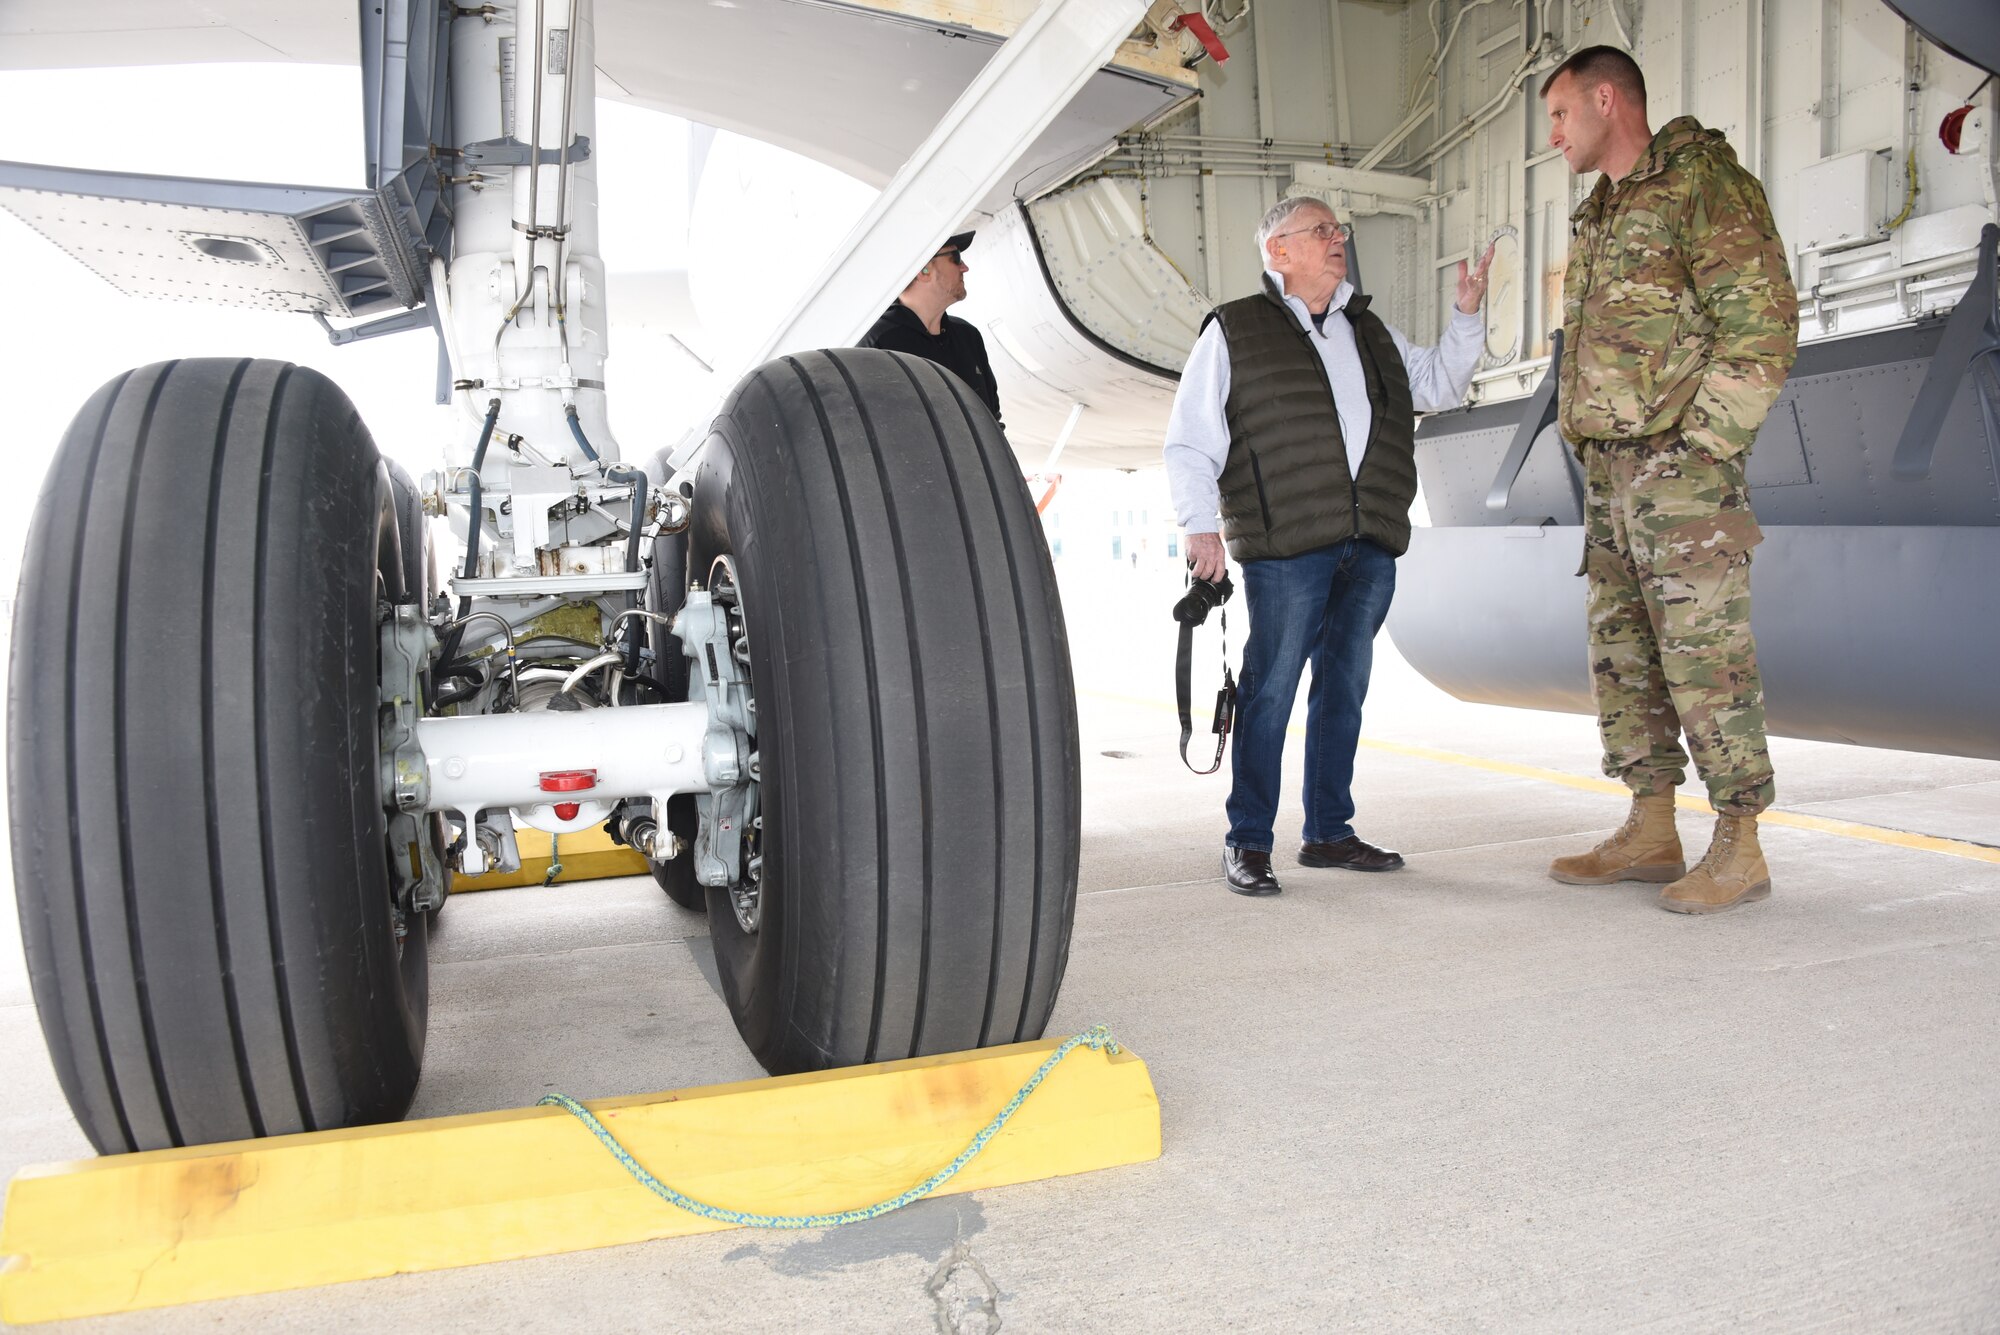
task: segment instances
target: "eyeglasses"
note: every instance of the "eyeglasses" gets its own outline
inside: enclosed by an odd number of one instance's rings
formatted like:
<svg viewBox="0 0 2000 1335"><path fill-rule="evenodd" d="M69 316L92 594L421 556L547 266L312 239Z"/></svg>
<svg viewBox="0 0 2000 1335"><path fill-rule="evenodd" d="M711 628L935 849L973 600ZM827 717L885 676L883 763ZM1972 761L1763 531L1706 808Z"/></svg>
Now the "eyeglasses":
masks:
<svg viewBox="0 0 2000 1335"><path fill-rule="evenodd" d="M955 250L945 250L940 252L934 257L934 261L939 260L947 260L956 266L962 268L969 267L961 257L960 252Z"/></svg>
<svg viewBox="0 0 2000 1335"><path fill-rule="evenodd" d="M1270 239L1277 240L1296 235L1310 234L1322 241L1329 241L1339 238L1344 245L1352 236L1352 227L1343 223L1326 223L1322 222L1311 227L1278 234Z"/></svg>

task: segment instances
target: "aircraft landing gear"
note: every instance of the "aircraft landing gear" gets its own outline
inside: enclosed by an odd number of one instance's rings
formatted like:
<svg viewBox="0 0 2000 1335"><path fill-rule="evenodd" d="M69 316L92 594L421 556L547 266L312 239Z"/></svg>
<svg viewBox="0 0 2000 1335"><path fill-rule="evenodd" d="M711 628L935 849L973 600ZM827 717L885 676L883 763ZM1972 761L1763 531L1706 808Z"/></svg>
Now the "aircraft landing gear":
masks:
<svg viewBox="0 0 2000 1335"><path fill-rule="evenodd" d="M679 682L654 663L658 700L571 711L509 709L441 718L424 707L436 668L420 516L340 391L316 372L268 361L191 360L147 366L100 389L74 422L37 506L15 631L9 732L16 882L35 997L60 1081L87 1135L105 1153L193 1144L397 1119L414 1096L427 1024L429 922L450 875L442 812L471 831L482 813L531 812L582 828L643 800L684 826L642 841L668 858L666 888L702 891L728 1008L751 1051L774 1073L817 1069L1034 1039L1045 1029L1066 962L1075 898L1080 763L1067 653L1052 569L1026 489L992 417L945 371L902 354L849 349L782 358L749 375L730 398L695 466L691 524L665 550L674 588L701 572L654 646L680 649ZM626 657L600 649L571 679Z"/></svg>

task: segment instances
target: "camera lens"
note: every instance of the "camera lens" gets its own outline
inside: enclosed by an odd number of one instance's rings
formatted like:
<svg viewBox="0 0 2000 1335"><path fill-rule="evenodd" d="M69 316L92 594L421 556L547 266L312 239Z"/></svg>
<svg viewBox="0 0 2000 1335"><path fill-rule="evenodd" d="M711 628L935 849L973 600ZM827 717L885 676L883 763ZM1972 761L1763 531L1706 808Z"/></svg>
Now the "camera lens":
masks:
<svg viewBox="0 0 2000 1335"><path fill-rule="evenodd" d="M1175 620L1190 626L1197 626L1204 623L1209 612L1226 601L1234 590L1226 576L1219 584L1197 579L1193 581L1185 594L1174 606L1173 615Z"/></svg>

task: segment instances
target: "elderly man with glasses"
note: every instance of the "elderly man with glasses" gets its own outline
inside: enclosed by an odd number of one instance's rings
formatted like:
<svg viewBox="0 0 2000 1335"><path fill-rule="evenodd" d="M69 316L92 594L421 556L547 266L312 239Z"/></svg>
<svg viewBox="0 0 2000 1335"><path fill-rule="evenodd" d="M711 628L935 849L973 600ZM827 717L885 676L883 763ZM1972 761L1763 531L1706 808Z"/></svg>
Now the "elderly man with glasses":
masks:
<svg viewBox="0 0 2000 1335"><path fill-rule="evenodd" d="M1185 367L1168 425L1163 457L1195 579L1216 581L1226 573L1224 549L1239 563L1251 622L1240 675L1224 869L1230 889L1245 896L1280 893L1271 862L1287 725L1304 665L1312 663L1305 742L1301 865L1377 872L1401 868L1401 855L1371 845L1355 834L1351 782L1375 638L1394 592L1396 558L1406 550L1417 483L1413 446L1415 412L1444 410L1462 403L1483 342L1482 308L1492 250L1474 268L1459 262L1455 313L1437 347L1415 347L1382 320L1347 280L1349 230L1318 199L1284 199L1267 213L1257 232L1265 266L1262 292L1220 305L1208 318Z"/></svg>
<svg viewBox="0 0 2000 1335"><path fill-rule="evenodd" d="M966 298L965 275L970 266L963 257L976 235L969 231L951 236L861 339L860 346L910 353L932 361L954 373L972 389L998 423L1001 415L997 384L988 361L982 336L969 322L946 314L948 308Z"/></svg>

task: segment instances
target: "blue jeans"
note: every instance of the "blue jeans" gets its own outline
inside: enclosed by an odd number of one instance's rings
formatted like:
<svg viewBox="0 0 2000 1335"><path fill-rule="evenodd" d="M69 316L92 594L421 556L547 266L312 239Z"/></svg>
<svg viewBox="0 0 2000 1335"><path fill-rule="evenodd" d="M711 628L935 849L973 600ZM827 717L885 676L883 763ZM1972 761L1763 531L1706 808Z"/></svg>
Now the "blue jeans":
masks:
<svg viewBox="0 0 2000 1335"><path fill-rule="evenodd" d="M1365 539L1351 539L1296 557L1245 562L1241 569L1250 625L1239 682L1227 844L1241 849L1270 852L1274 844L1273 826L1280 793L1286 731L1304 665L1312 663L1304 763L1304 842L1336 842L1354 834L1351 786L1364 702L1372 665L1372 642L1384 621L1394 593L1396 564L1390 552Z"/></svg>

